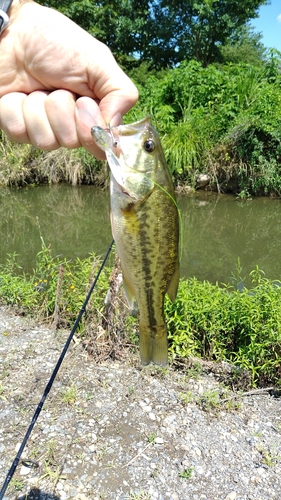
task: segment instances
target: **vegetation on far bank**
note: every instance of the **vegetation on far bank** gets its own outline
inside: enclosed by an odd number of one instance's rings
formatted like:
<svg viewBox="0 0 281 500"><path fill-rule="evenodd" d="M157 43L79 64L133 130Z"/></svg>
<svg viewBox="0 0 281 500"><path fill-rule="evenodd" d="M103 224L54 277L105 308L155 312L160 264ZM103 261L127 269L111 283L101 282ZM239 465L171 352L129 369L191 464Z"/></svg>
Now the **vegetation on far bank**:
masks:
<svg viewBox="0 0 281 500"><path fill-rule="evenodd" d="M254 65L244 63L221 65L211 64L205 68L197 61L183 61L178 67L165 71L153 72L145 62L132 72L140 91L140 98L138 104L125 116L125 122L135 121L148 114L152 116L154 124L159 132L168 164L174 180L175 185L196 187L199 174L207 174L209 178L209 189L234 193L241 197L270 194L279 196L281 192L281 78L280 70L281 53L272 53L270 58L264 64ZM0 185L22 186L26 183L38 184L64 182L102 185L106 182L108 173L104 162L98 161L82 149L68 151L63 149L51 152L43 152L29 145L16 145L7 140L2 133L0 152Z"/></svg>
<svg viewBox="0 0 281 500"><path fill-rule="evenodd" d="M165 153L175 184L180 187L198 188L203 173L209 182L207 189L234 193L242 198L254 195L281 195L281 53L274 49L266 49L262 42L262 34L256 33L250 23L258 16L260 6L268 4L267 0L249 0L242 2L235 0L213 1L198 0L194 2L162 0L152 1L119 0L92 2L86 0L38 1L43 4L58 10L109 46L120 65L135 82L140 92L139 103L125 116L125 122L134 121L150 114L162 140ZM29 145L13 145L2 134L0 152L0 185L21 186L27 183L35 184L64 182L103 185L107 180L107 170L104 163L95 159L82 149L71 151L62 149L52 152L42 152Z"/></svg>
<svg viewBox="0 0 281 500"><path fill-rule="evenodd" d="M252 284L251 288L240 291L228 285L223 286L213 285L207 281L201 282L196 279L181 280L177 300L173 304L167 299L165 306L165 312L168 325L170 360L184 364L192 357L202 358L208 360L230 362L235 368L232 376L234 384L246 375L247 383L255 385L274 384L279 386L281 381L281 282L267 280L257 268L251 274ZM22 274L18 268L16 255L10 255L5 265L0 265L0 301L13 306L22 313L51 321L55 329L62 326L72 327L101 263L101 259L92 254L87 259L71 261L52 257L51 251L43 243L41 252L37 255L36 266L32 274ZM117 278L120 269L117 262L113 270L107 266L102 273L81 322L78 334L91 354L98 360L104 356L121 357L129 350L138 351L138 319L130 316L122 288L118 291ZM110 286L111 300L105 304L105 298Z"/></svg>

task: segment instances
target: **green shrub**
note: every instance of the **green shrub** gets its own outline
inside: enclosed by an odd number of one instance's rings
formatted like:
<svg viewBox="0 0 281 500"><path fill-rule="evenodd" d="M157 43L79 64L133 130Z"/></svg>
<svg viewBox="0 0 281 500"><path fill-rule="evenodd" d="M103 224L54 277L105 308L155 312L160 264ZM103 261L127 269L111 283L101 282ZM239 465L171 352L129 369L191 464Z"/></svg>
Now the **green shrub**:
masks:
<svg viewBox="0 0 281 500"><path fill-rule="evenodd" d="M250 374L253 385L270 383L281 384L281 282L266 279L258 268L251 273L252 285L250 289L237 290L229 285L222 286L214 285L207 281L201 282L196 279L181 280L176 301L173 303L167 299L165 306L165 315L168 323L169 339L169 352L173 359L199 357L215 361L228 361L235 365L239 371L247 370ZM101 260L91 254L88 259L69 261L52 257L50 250L42 243L42 249L37 256L36 268L31 275L22 274L16 263L16 255L8 256L6 264L0 267L0 301L15 306L25 313L39 317L46 317L63 326L72 326L84 302L87 293L100 266ZM122 296L112 295L111 300L111 309L106 311L104 302L107 291L120 271L117 267L113 272L108 268L104 268L82 321L80 333L92 338L94 331L103 333L101 350L104 350L108 341L107 351L111 353L114 342L118 353L127 344L134 350L137 344L137 320L129 316L129 311Z"/></svg>
<svg viewBox="0 0 281 500"><path fill-rule="evenodd" d="M213 285L208 282L200 282L196 279L181 280L176 302L166 301L166 315L168 319L170 345L169 350L173 357L200 356L209 359L230 361L242 369L246 369L251 373L252 384L272 382L280 385L281 379L281 282L273 282L263 277L261 272L257 269L251 273L253 288L240 291L226 287L222 288L217 285Z"/></svg>
<svg viewBox="0 0 281 500"><path fill-rule="evenodd" d="M5 265L0 265L0 300L19 309L27 314L39 317L53 317L56 308L59 312L60 323L70 326L75 320L84 302L86 295L102 261L94 255L82 260L78 258L74 261L69 261L52 256L50 248L46 247L42 241L42 249L37 256L35 268L32 275L21 274L16 261L17 256L13 254L8 257ZM109 271L107 267L101 276L93 294L95 311L100 311L103 307L103 303L108 287Z"/></svg>
<svg viewBox="0 0 281 500"><path fill-rule="evenodd" d="M140 99L136 105L124 118L124 123L135 121L149 114L160 134L170 170L176 183L194 185L198 173L206 173L211 176L213 189L217 189L234 192L241 196L261 194L280 194L281 179L280 174L280 161L281 120L280 116L281 96L280 53L275 53L263 64L256 65L243 63L223 65L210 65L206 68L196 61L183 61L178 67L160 72L151 71L148 65L143 63L132 70L132 76L136 79L140 94ZM0 185L22 185L26 183L52 183L64 181L74 184L81 183L103 184L106 179L106 169L103 162L98 161L82 149L71 151L63 149L53 152L41 152L28 145L14 145L2 136L0 158Z"/></svg>

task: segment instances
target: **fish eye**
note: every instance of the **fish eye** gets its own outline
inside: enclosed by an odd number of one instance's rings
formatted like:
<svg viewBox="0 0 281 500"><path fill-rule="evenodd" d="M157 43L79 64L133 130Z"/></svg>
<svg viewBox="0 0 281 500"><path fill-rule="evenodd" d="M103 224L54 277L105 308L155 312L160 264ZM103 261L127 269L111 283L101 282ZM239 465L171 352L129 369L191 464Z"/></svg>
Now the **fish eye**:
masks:
<svg viewBox="0 0 281 500"><path fill-rule="evenodd" d="M155 143L152 139L148 139L144 142L143 146L146 152L151 153L154 151L155 147Z"/></svg>

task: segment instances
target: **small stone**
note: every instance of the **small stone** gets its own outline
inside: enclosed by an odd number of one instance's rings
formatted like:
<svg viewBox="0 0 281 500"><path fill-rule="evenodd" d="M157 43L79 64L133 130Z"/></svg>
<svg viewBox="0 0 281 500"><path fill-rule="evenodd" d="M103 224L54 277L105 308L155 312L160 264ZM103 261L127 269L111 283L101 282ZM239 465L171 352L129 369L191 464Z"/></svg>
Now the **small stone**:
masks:
<svg viewBox="0 0 281 500"><path fill-rule="evenodd" d="M225 499L226 500L235 500L237 497L237 493L234 491L233 491L229 493Z"/></svg>
<svg viewBox="0 0 281 500"><path fill-rule="evenodd" d="M199 188L203 188L207 186L209 184L210 180L210 176L207 174L199 174L196 179L197 187Z"/></svg>
<svg viewBox="0 0 281 500"><path fill-rule="evenodd" d="M25 467L27 466L22 465L20 471L20 475L24 476L29 474L31 470L31 468L29 467Z"/></svg>
<svg viewBox="0 0 281 500"><path fill-rule="evenodd" d="M154 442L157 444L163 444L164 442L163 438L159 437L156 437Z"/></svg>

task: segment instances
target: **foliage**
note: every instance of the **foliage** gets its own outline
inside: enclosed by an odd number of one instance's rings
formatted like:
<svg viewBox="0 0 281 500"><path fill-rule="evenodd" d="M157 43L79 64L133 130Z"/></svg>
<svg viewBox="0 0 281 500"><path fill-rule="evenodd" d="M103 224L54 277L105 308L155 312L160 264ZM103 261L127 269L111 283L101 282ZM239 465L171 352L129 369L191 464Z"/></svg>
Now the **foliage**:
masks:
<svg viewBox="0 0 281 500"><path fill-rule="evenodd" d="M136 79L140 94L139 102L124 118L125 123L135 121L148 114L152 116L153 122L160 134L168 164L175 183L196 187L198 174L208 174L211 188L225 192L233 192L242 197L254 195L280 195L281 189L281 75L280 71L281 53L271 50L262 64L255 65L246 63L217 65L211 64L206 68L196 60L184 61L172 70L154 71L148 63L141 63L130 72ZM89 183L104 184L107 176L105 164L95 159L82 149L71 151L63 149L53 152L42 152L28 145L12 145L7 139L3 139L1 144L0 159L0 184L21 185L25 183L54 182L65 181L73 183Z"/></svg>
<svg viewBox="0 0 281 500"><path fill-rule="evenodd" d="M192 357L199 357L215 361L228 361L237 367L237 372L249 371L253 385L270 383L281 384L281 282L267 280L257 267L251 274L252 288L238 290L229 285L219 286L213 285L207 281L201 282L196 279L181 280L176 301L173 303L167 299L165 306L169 335L169 351L172 359L184 359ZM55 325L72 326L82 306L86 295L100 265L100 260L93 255L83 260L78 259L72 262L52 257L50 250L42 243L42 248L37 257L36 267L32 275L20 274L15 255L8 256L6 265L0 267L0 298L2 302L15 306L27 314L50 318ZM136 319L129 316L128 308L121 306L115 286L119 271L115 268L110 278L110 270L106 268L100 277L82 323L80 334L83 334L92 353L98 348L91 338L93 328L103 335L103 343L108 345L107 353L113 351L113 342L117 345L116 351L124 350L124 346L129 345L133 351L138 343L136 336ZM109 287L109 280L111 297L110 311L105 309L105 297Z"/></svg>
<svg viewBox="0 0 281 500"><path fill-rule="evenodd" d="M79 1L75 0L65 1L49 0L48 2L38 0L44 5L56 8L99 39L108 45L117 57L119 63L124 64L128 68L135 65L137 60L149 62L158 68L172 67L185 59L195 59L206 66L212 62L221 60L220 48L238 33L241 26L245 25L250 19L257 17L259 7L267 3L267 0L246 0L242 3L238 0L208 0L191 1L181 0L176 2L172 0L117 0L94 2L87 0Z"/></svg>
<svg viewBox="0 0 281 500"><path fill-rule="evenodd" d="M219 50L220 50L221 59L223 63L231 63L235 64L244 63L251 64L259 66L266 60L266 50L262 42L262 37L261 33L256 33L251 26L247 24L239 27Z"/></svg>
<svg viewBox="0 0 281 500"><path fill-rule="evenodd" d="M146 114L151 114L154 122L161 135L166 157L175 182L184 183L195 186L198 172L207 173L211 176L212 185L219 190L235 192L242 195L263 194L279 194L281 185L280 170L281 159L280 154L281 126L280 110L281 96L280 55L272 52L265 64L257 66L241 63L221 66L209 65L206 69L197 61L184 61L176 68L159 76L148 77L145 86L140 85L140 101L127 117L128 121L137 119Z"/></svg>
<svg viewBox="0 0 281 500"><path fill-rule="evenodd" d="M65 325L69 325L74 322L82 306L94 276L100 265L100 260L93 255L83 260L78 258L74 261L62 260L58 257L52 257L51 250L42 242L42 250L37 254L36 266L32 275L22 274L17 262L16 254L9 255L5 265L0 265L0 299L6 303L14 306L28 314L54 319L55 311L59 317L55 321L60 322ZM106 295L108 278L108 272L106 269L101 277L94 293L95 307L97 311L102 310L103 306L102 294Z"/></svg>
<svg viewBox="0 0 281 500"><path fill-rule="evenodd" d="M13 144L0 130L0 186L23 186L26 184L55 184L61 182L66 182L73 185L82 184L94 184L101 185L105 182L107 175L103 162L95 158L82 148L74 150L68 150L64 148L48 152L40 150L28 144Z"/></svg>
<svg viewBox="0 0 281 500"><path fill-rule="evenodd" d="M170 336L170 351L173 357L179 357L202 356L208 359L229 361L235 364L240 369L245 369L250 372L253 384L268 382L280 383L281 377L280 365L281 359L281 283L268 280L263 275L258 268L251 273L252 289L234 290L227 286L223 288L205 281L200 283L197 279L181 280L177 300L173 303L167 301L166 306Z"/></svg>

